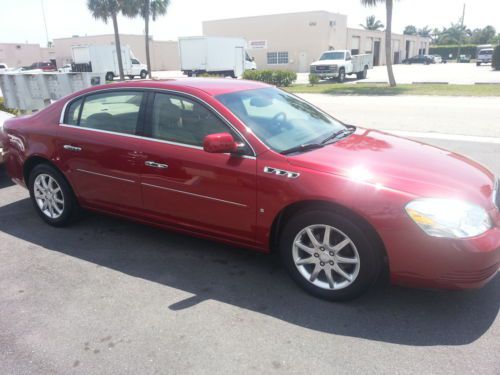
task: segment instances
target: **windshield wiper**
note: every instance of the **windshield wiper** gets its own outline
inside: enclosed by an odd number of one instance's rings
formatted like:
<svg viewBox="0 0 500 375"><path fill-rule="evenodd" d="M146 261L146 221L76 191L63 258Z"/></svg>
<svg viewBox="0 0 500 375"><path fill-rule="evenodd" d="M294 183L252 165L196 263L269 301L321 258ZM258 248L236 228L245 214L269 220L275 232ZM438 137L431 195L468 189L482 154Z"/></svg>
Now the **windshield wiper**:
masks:
<svg viewBox="0 0 500 375"><path fill-rule="evenodd" d="M346 136L352 134L356 129L356 127L347 124L346 128L340 130L333 133L324 139L320 144L324 145L328 142L341 137L342 136Z"/></svg>
<svg viewBox="0 0 500 375"><path fill-rule="evenodd" d="M325 145L318 143L306 143L308 144L304 144L290 148L281 152L280 153L284 155L293 153L298 152L302 152L306 151L323 147Z"/></svg>

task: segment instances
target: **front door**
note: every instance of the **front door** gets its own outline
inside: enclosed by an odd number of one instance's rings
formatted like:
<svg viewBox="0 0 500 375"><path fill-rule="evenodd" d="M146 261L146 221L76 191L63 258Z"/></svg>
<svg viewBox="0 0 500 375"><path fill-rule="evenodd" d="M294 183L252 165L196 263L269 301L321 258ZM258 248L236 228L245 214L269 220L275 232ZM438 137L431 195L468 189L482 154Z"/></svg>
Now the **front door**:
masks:
<svg viewBox="0 0 500 375"><path fill-rule="evenodd" d="M229 132L240 142L244 142L231 127L204 105L193 99L166 93L156 93L149 110L146 133L150 140L141 139L141 150L145 159L141 178L143 202L145 210L162 221L214 235L221 235L239 241L251 243L255 241L256 201L256 159L252 156L208 153L204 151L202 146L204 137L209 134ZM247 145L241 148L251 155L251 150Z"/></svg>
<svg viewBox="0 0 500 375"><path fill-rule="evenodd" d="M140 169L142 162L137 151L139 140L134 136L139 122L140 112L144 94L140 91L128 91L115 90L107 92L87 95L72 102L67 108L63 123L59 126L57 146L61 165L82 203L94 206L100 206L113 210L128 211L141 209Z"/></svg>

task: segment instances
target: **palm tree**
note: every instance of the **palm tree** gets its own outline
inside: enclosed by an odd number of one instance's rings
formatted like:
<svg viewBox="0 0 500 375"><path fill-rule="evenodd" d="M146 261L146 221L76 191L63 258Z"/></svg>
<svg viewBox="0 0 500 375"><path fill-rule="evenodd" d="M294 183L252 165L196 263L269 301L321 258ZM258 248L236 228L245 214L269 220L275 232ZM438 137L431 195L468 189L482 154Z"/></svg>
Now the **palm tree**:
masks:
<svg viewBox="0 0 500 375"><path fill-rule="evenodd" d="M124 0L123 13L125 15L132 18L139 15L145 20L145 41L146 55L148 75L151 79L151 65L150 56L149 33L149 28L150 18L154 21L160 16L167 14L167 9L170 4L170 0Z"/></svg>
<svg viewBox="0 0 500 375"><path fill-rule="evenodd" d="M383 29L384 27L380 20L376 20L375 16L373 15L366 17L366 23L365 25L361 24L359 25L362 27L366 30L376 30Z"/></svg>
<svg viewBox="0 0 500 375"><path fill-rule="evenodd" d="M392 29L392 18L393 0L361 0L361 3L365 6L375 6L380 3L385 3L386 7L386 17L385 44L386 64L390 86L392 87L396 86L396 83L392 67L391 45Z"/></svg>
<svg viewBox="0 0 500 375"><path fill-rule="evenodd" d="M96 19L99 19L107 23L110 18L112 19L114 31L116 51L119 69L120 80L124 80L124 76L120 40L118 28L117 16L121 10L121 1L117 0L87 0L87 5L88 9L92 12L92 16Z"/></svg>

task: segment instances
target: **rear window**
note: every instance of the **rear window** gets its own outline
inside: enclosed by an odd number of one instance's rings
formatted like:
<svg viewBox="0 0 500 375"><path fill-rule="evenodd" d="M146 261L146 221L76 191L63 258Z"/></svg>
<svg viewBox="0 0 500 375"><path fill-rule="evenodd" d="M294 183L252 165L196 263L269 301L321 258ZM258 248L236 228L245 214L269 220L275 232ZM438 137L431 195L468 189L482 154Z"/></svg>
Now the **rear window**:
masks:
<svg viewBox="0 0 500 375"><path fill-rule="evenodd" d="M138 117L143 95L141 91L121 91L117 92L109 92L89 95L70 104L68 107L65 118L66 124L79 126L81 127L127 134L135 134Z"/></svg>

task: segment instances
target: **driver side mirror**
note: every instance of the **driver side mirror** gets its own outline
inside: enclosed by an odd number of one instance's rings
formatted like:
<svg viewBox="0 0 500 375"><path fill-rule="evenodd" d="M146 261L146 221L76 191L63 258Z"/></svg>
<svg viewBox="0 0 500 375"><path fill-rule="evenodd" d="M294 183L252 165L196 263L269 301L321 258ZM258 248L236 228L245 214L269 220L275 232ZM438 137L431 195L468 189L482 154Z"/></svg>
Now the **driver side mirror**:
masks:
<svg viewBox="0 0 500 375"><path fill-rule="evenodd" d="M204 151L211 153L232 153L236 151L238 147L238 145L235 141L232 135L228 133L218 133L214 134L210 134L204 137L203 146Z"/></svg>

